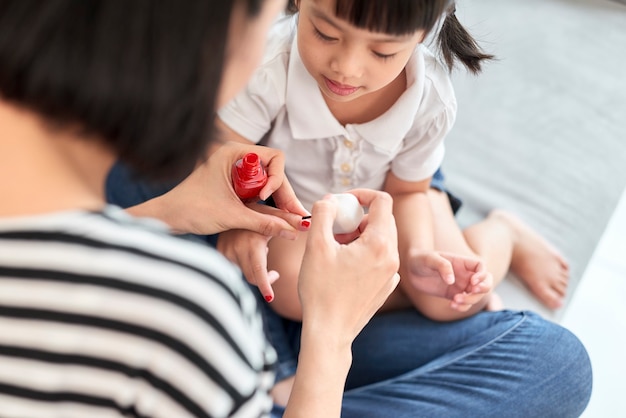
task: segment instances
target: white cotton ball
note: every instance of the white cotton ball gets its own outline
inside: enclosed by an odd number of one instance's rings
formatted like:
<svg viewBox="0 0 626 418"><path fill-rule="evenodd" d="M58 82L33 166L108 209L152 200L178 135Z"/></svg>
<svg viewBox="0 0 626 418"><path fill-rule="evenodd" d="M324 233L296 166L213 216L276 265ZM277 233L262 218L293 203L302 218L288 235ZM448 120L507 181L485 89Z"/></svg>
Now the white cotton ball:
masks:
<svg viewBox="0 0 626 418"><path fill-rule="evenodd" d="M338 205L338 211L333 226L333 234L342 234L354 232L359 226L364 215L364 211L363 208L354 194L344 193L331 195Z"/></svg>

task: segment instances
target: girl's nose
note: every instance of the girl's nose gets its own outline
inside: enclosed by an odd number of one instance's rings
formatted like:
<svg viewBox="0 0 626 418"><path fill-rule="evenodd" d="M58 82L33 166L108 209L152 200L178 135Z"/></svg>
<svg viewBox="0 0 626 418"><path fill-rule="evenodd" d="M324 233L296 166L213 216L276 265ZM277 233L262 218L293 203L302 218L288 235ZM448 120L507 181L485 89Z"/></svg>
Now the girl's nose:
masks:
<svg viewBox="0 0 626 418"><path fill-rule="evenodd" d="M331 62L331 70L347 79L352 78L357 78L361 76L363 72L363 61L358 52L351 49L339 49L334 55Z"/></svg>

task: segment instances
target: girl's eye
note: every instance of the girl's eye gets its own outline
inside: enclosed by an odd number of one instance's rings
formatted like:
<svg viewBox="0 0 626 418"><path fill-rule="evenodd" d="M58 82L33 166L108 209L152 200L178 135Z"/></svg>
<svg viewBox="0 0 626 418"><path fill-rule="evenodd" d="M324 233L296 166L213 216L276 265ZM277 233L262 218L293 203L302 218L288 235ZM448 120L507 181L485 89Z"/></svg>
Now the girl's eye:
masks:
<svg viewBox="0 0 626 418"><path fill-rule="evenodd" d="M336 38L333 38L326 35L320 31L316 28L314 28L314 32L316 36L317 37L322 40L328 42L336 40Z"/></svg>
<svg viewBox="0 0 626 418"><path fill-rule="evenodd" d="M385 61L394 57L397 54L384 54L373 51L374 55L384 61Z"/></svg>

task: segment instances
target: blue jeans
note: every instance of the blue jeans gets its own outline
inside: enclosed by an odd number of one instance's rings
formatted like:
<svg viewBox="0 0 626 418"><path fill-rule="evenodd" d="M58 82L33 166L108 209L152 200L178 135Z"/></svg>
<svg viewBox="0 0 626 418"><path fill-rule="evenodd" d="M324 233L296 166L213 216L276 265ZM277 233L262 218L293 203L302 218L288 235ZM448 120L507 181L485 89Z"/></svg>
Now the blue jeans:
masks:
<svg viewBox="0 0 626 418"><path fill-rule="evenodd" d="M592 383L592 372L589 358L580 341L569 331L530 312L511 311L483 312L464 320L451 322L433 322L413 309L376 315L353 343L353 364L348 376L343 402L342 418L464 417L577 417L582 413L590 398ZM295 373L300 340L301 324L278 317L254 288L263 311L268 337L280 355L276 379L283 379ZM107 179L107 196L110 203L126 207L136 204L167 191L170 186L137 182L121 165L116 165ZM271 417L282 417L283 408L275 405Z"/></svg>
<svg viewBox="0 0 626 418"><path fill-rule="evenodd" d="M586 351L578 339L569 331L532 313L515 311L483 312L464 320L444 323L431 321L413 309L376 315L353 343L353 364L348 376L342 409L342 418L463 417L577 417L582 413L590 398L592 383L591 365ZM297 353L299 324L283 320L292 349ZM283 409L276 405L271 413L273 418L282 417Z"/></svg>

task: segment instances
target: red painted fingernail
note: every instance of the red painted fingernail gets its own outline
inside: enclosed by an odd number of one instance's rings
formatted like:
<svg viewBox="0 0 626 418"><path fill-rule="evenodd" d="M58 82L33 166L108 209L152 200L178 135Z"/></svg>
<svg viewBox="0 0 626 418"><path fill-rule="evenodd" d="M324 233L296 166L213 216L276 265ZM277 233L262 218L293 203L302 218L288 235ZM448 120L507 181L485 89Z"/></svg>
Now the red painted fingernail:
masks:
<svg viewBox="0 0 626 418"><path fill-rule="evenodd" d="M302 227L307 228L309 228L311 224L311 222L307 220L302 220L301 223Z"/></svg>
<svg viewBox="0 0 626 418"><path fill-rule="evenodd" d="M268 295L264 297L267 302L271 302L273 299L274 298L270 295Z"/></svg>

